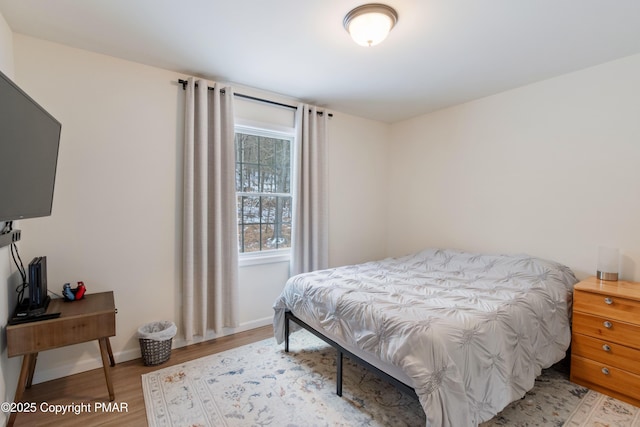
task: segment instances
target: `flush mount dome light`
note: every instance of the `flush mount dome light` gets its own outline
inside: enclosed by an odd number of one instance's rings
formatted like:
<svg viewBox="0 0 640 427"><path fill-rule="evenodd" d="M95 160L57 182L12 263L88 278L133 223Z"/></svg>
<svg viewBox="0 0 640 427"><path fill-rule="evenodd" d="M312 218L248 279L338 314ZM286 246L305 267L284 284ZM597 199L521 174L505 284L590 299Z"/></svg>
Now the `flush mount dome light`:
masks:
<svg viewBox="0 0 640 427"><path fill-rule="evenodd" d="M396 11L392 8L383 4L365 4L350 11L345 17L343 23L344 27L349 33L356 43L363 46L373 46L378 44L384 40L396 23L398 19Z"/></svg>

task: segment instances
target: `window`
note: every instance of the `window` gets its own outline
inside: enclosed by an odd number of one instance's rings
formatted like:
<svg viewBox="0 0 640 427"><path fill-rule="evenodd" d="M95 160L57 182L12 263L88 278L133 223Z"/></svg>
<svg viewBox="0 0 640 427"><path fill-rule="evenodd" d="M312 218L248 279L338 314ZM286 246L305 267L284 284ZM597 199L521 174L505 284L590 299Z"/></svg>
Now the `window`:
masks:
<svg viewBox="0 0 640 427"><path fill-rule="evenodd" d="M240 253L252 253L290 248L291 238L292 204L291 189L291 157L294 138L291 134L247 127L236 126L235 141L236 163L236 182L239 247Z"/></svg>

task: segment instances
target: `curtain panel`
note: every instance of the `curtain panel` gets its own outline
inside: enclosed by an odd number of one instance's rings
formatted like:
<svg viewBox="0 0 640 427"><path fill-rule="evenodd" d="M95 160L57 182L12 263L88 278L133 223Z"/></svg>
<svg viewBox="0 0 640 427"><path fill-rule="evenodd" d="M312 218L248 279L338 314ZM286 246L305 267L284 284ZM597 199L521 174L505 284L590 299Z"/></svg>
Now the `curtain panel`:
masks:
<svg viewBox="0 0 640 427"><path fill-rule="evenodd" d="M235 185L234 112L232 87L222 88L216 83L211 91L207 81L190 78L186 87L184 155L183 220L183 316L185 338L190 341L196 335L204 337L209 329L219 334L223 327L238 327L238 262L237 219Z"/></svg>
<svg viewBox="0 0 640 427"><path fill-rule="evenodd" d="M293 181L294 201L292 224L291 265L291 275L328 268L328 179L327 114L319 114L317 107L301 103L296 110L296 139Z"/></svg>

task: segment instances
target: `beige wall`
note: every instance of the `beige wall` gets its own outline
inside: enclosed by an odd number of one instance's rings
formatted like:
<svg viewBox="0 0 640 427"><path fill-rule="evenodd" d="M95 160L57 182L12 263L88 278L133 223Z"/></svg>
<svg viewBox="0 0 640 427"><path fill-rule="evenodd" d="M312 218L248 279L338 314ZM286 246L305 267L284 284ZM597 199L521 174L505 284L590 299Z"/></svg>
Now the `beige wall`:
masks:
<svg viewBox="0 0 640 427"><path fill-rule="evenodd" d="M135 357L138 344L135 333L139 326L150 321L177 318L179 299L177 257L178 238L177 217L177 115L179 90L175 73L65 47L14 34L15 67L18 84L63 124L62 128L52 216L21 221L23 259L46 255L48 263L48 284L50 290L60 293L64 282L84 281L89 293L114 290L117 309L117 335L111 342L118 361ZM35 382L99 366L100 360L97 343L88 343L39 354Z"/></svg>
<svg viewBox="0 0 640 427"><path fill-rule="evenodd" d="M335 266L397 255L432 245L491 252L524 252L562 261L583 277L594 272L597 245L619 246L625 257L623 277L640 281L638 247L640 202L636 184L640 179L636 161L640 159L638 113L640 56L635 56L391 125L337 113L330 120L330 265ZM135 333L140 324L159 319L180 320L180 189L182 90L175 82L184 75L3 31L0 21L0 45L13 46L16 81L63 123L58 174L52 217L21 221L23 259L46 254L49 262L49 284L54 291L64 283L84 280L91 292L115 290L118 334L112 342L118 361L140 356ZM242 328L270 322L271 305L288 274L286 262L241 268ZM91 343L41 354L35 382L100 366L97 345ZM9 277L8 251L0 249L0 277ZM274 112L245 108L261 120L272 120ZM15 380L2 373L7 389L12 397Z"/></svg>
<svg viewBox="0 0 640 427"><path fill-rule="evenodd" d="M622 277L628 280L640 280L640 122L640 54L577 72L551 79L392 125L390 155L389 230L389 254L396 255L429 246L453 247L462 249L506 253L523 252L560 261L572 268L580 278L595 274L598 245L619 247L623 256Z"/></svg>
<svg viewBox="0 0 640 427"><path fill-rule="evenodd" d="M111 342L118 361L139 357L139 346L134 333L141 324L160 319L175 320L180 329L180 233L182 104L183 92L177 81L181 74L71 48L14 33L16 75L19 84L63 123L53 216L21 222L23 259L45 254L48 258L49 286L54 291L67 282L84 281L90 293L114 289L117 309L117 335ZM330 121L331 222L330 263L336 265L383 257L386 250L384 197L386 144L389 130L388 125L337 113ZM287 262L241 268L241 330L271 322L273 304L288 276ZM42 353L39 357L36 382L99 366L98 344L90 343ZM293 115L238 102L237 109L241 115L258 121L283 120L283 124ZM362 218L353 218L353 212L362 212ZM177 345L185 344L178 336Z"/></svg>
<svg viewBox="0 0 640 427"><path fill-rule="evenodd" d="M14 76L13 40L13 34L11 29L6 22L2 14L0 12L0 70L6 75L10 77Z"/></svg>
<svg viewBox="0 0 640 427"><path fill-rule="evenodd" d="M329 171L330 175L330 267L379 259L386 256L387 233L386 228L387 218L386 195L388 188L388 154L387 150L391 127L387 124L359 118L338 112L331 120L330 135Z"/></svg>
<svg viewBox="0 0 640 427"><path fill-rule="evenodd" d="M12 266L9 246L0 249L0 376L0 400L5 401L13 401L21 361L21 357L8 359L7 353L4 329L8 318L15 308L16 300L16 294L15 289L19 282L16 270ZM13 37L13 33L3 17L0 13L0 70L10 78L14 78ZM5 412L0 412L0 425L4 425L7 418ZM0 222L0 229L4 226L4 222ZM1 186L8 183L0 183Z"/></svg>

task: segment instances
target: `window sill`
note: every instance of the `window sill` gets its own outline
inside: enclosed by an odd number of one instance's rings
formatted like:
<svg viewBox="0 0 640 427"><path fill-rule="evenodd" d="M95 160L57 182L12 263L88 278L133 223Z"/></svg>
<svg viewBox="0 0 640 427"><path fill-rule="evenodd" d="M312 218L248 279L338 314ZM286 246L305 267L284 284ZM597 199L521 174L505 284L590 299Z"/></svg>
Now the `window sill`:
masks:
<svg viewBox="0 0 640 427"><path fill-rule="evenodd" d="M266 251L254 253L240 253L238 263L240 267L274 263L280 263L289 262L291 257L290 250L286 249L287 250L280 250Z"/></svg>

